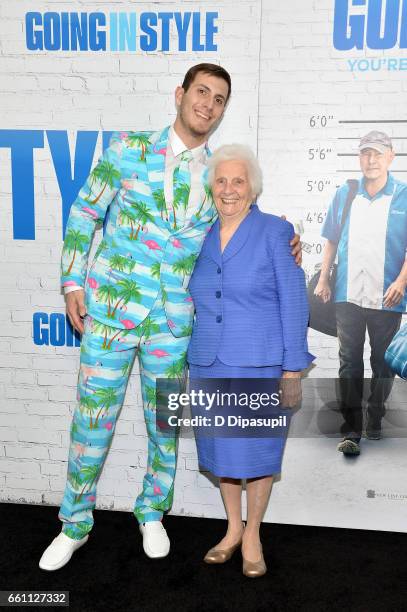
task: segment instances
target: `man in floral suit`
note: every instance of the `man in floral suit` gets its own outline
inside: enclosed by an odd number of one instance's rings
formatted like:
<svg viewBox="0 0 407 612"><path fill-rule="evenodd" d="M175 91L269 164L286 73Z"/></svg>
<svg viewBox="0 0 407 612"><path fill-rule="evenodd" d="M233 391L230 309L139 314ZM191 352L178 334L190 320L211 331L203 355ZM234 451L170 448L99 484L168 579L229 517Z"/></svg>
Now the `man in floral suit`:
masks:
<svg viewBox="0 0 407 612"><path fill-rule="evenodd" d="M177 115L174 125L159 132L114 132L110 144L80 192L70 211L62 257L62 283L65 289L68 315L73 325L82 335L77 407L72 421L67 484L59 515L63 523L62 531L46 550L40 561L41 569L54 570L66 565L75 550L84 544L93 525L92 511L96 502L96 485L106 457L124 397L129 374L135 355L139 358L144 411L148 437L148 460L142 490L136 500L134 513L140 524L144 550L149 557L162 557L168 555L170 543L161 521L164 512L171 507L176 463L175 439L157 435L155 418L156 378L183 377L193 315L193 304L186 287L207 231L217 215L206 180L207 139L221 119L231 92L231 76L222 68L212 64L199 64L188 71L181 86L175 92ZM104 237L86 275L89 252L96 225L107 218Z"/></svg>

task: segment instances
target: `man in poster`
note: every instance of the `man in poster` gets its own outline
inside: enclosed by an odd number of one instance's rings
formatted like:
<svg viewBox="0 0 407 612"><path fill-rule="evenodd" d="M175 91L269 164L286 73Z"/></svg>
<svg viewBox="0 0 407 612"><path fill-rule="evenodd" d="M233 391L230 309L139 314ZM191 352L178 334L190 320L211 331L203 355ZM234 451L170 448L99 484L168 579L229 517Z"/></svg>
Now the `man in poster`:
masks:
<svg viewBox="0 0 407 612"><path fill-rule="evenodd" d="M406 308L407 262L406 258L407 240L407 185L396 180L388 171L395 156L391 140L387 134L377 131L371 131L359 141L359 159L362 177L343 226L341 227L342 216L350 187L346 184L339 188L329 208L321 234L327 240L324 250L320 279L314 293L326 302L332 298L328 281L330 268L337 254L338 263L335 293L337 328L339 344L339 379L341 410L344 420L341 431L344 436L337 449L347 455L359 455L363 425L362 405L364 368L363 353L367 329L371 348L370 360L372 372L367 409L366 437L377 441L381 436L381 420L385 413L385 403L391 391L394 375L384 360L384 354L394 335L400 327L401 317Z"/></svg>

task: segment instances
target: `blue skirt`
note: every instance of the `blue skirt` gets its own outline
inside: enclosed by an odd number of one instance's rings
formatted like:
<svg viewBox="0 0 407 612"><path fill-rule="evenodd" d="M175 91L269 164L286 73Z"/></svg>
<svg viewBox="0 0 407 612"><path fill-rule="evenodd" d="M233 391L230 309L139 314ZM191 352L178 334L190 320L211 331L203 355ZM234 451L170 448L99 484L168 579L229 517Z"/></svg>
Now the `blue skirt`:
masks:
<svg viewBox="0 0 407 612"><path fill-rule="evenodd" d="M234 437L201 436L196 434L196 441L199 463L202 468L219 477L226 477L238 479L261 477L280 473L283 452L290 422L290 410L285 410L287 426L279 429L279 433L268 437L257 438L249 437ZM283 370L278 366L256 367L247 367L229 366L216 359L214 363L208 366L189 365L190 379L217 378L280 378ZM253 413L250 408L246 408L246 414L242 414L243 417L253 417Z"/></svg>

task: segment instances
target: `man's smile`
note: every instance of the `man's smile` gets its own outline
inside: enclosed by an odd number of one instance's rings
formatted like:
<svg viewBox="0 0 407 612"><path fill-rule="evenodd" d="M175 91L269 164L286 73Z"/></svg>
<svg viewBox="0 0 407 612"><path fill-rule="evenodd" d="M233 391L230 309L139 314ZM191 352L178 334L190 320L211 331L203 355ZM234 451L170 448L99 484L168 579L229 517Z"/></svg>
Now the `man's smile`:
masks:
<svg viewBox="0 0 407 612"><path fill-rule="evenodd" d="M195 110L195 114L199 117L207 121L208 121L212 118L211 117L209 114L205 114L204 112L197 110Z"/></svg>

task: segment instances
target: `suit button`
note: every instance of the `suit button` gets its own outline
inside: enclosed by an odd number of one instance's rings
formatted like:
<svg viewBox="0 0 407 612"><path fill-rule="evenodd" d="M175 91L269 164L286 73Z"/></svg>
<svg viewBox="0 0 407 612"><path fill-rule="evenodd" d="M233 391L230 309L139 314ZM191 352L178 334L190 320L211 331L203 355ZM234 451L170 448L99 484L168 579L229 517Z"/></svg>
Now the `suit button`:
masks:
<svg viewBox="0 0 407 612"><path fill-rule="evenodd" d="M221 296L221 291L216 291L215 296L217 297L215 298L220 298Z"/></svg>
<svg viewBox="0 0 407 612"><path fill-rule="evenodd" d="M216 318L216 322L219 323L223 322L222 321L222 316L220 315L219 314Z"/></svg>
<svg viewBox="0 0 407 612"><path fill-rule="evenodd" d="M217 273L220 274L221 273L221 269L219 266L217 269Z"/></svg>

